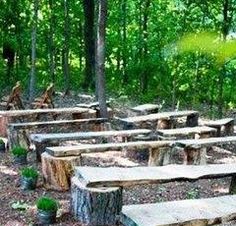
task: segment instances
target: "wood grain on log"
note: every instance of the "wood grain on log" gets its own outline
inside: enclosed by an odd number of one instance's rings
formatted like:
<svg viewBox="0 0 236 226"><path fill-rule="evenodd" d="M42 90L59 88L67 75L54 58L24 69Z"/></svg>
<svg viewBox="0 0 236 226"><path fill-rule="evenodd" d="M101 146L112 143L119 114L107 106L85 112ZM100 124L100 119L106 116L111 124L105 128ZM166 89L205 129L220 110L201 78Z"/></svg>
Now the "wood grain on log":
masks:
<svg viewBox="0 0 236 226"><path fill-rule="evenodd" d="M73 157L64 157L56 158L52 156L47 153L44 153L41 155L42 159L42 171L44 182L44 184L46 188L55 190L60 191L65 191L69 190L71 177L73 175L75 167L80 165L80 158L79 156Z"/></svg>

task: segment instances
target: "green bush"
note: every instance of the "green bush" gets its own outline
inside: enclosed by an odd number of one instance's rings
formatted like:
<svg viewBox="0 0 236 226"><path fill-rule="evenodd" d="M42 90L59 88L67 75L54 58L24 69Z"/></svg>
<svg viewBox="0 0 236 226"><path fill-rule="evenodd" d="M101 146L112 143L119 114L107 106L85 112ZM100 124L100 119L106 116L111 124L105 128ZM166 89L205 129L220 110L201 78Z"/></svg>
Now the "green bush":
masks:
<svg viewBox="0 0 236 226"><path fill-rule="evenodd" d="M27 150L25 148L18 146L14 147L12 150L12 154L17 157L23 156L27 155Z"/></svg>
<svg viewBox="0 0 236 226"><path fill-rule="evenodd" d="M5 141L4 143L3 139L0 138L0 145L5 144Z"/></svg>
<svg viewBox="0 0 236 226"><path fill-rule="evenodd" d="M23 177L30 178L34 178L34 179L38 178L38 174L37 170L33 169L35 168L30 167L26 167L21 170L21 174Z"/></svg>
<svg viewBox="0 0 236 226"><path fill-rule="evenodd" d="M57 211L58 207L58 204L56 200L45 196L42 197L37 200L37 208L38 210L49 211Z"/></svg>

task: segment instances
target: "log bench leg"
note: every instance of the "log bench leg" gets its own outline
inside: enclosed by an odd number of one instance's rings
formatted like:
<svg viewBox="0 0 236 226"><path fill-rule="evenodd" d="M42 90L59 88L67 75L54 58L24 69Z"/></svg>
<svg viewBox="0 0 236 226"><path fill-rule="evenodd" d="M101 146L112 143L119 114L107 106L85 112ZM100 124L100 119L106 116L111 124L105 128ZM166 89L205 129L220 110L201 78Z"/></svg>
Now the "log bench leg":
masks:
<svg viewBox="0 0 236 226"><path fill-rule="evenodd" d="M235 195L236 193L236 175L232 176L231 182L229 190L229 193Z"/></svg>
<svg viewBox="0 0 236 226"><path fill-rule="evenodd" d="M172 120L168 119L160 119L159 121L158 119L157 125L157 129L171 129L172 127Z"/></svg>
<svg viewBox="0 0 236 226"><path fill-rule="evenodd" d="M8 125L11 121L11 117L1 116L0 117L0 136L3 137L7 137L7 127Z"/></svg>
<svg viewBox="0 0 236 226"><path fill-rule="evenodd" d="M71 211L74 216L82 225L91 226L113 226L117 225L118 217L121 211L122 205L122 188L112 187L114 188L89 188L85 187L83 183L77 177L73 177L71 181Z"/></svg>
<svg viewBox="0 0 236 226"><path fill-rule="evenodd" d="M225 135L228 136L235 134L234 133L234 122L226 124L224 130L225 128Z"/></svg>
<svg viewBox="0 0 236 226"><path fill-rule="evenodd" d="M169 164L171 164L171 160L170 156L171 148L169 147L164 147L166 148L149 149L149 158L148 165L151 166L161 166Z"/></svg>
<svg viewBox="0 0 236 226"><path fill-rule="evenodd" d="M187 115L186 126L189 127L193 127L198 126L198 121L199 115L197 114L193 114L188 116Z"/></svg>
<svg viewBox="0 0 236 226"><path fill-rule="evenodd" d="M50 189L58 191L65 191L69 190L70 186L70 182L71 176L72 176L74 171L74 167L80 165L81 161L81 157L79 156L67 157L55 157L45 152L42 155L42 173L44 182L44 186L48 189Z"/></svg>
<svg viewBox="0 0 236 226"><path fill-rule="evenodd" d="M202 165L206 164L206 148L186 148L184 149L185 155L184 164L189 165Z"/></svg>

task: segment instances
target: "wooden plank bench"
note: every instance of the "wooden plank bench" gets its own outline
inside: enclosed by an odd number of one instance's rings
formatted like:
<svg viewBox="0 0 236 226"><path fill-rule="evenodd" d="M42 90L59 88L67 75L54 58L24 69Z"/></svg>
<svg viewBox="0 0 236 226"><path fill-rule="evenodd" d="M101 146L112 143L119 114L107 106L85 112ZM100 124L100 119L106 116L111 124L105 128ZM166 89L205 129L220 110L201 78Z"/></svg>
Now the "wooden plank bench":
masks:
<svg viewBox="0 0 236 226"><path fill-rule="evenodd" d="M148 149L150 153L149 163L155 162L155 164L158 164L158 157L159 149L171 146L172 142L170 141L137 141L135 142L117 143L95 144L86 144L75 146L47 147L45 152L41 155L42 161L42 172L46 186L51 189L56 190L64 191L70 189L70 177L73 171L74 166L80 164L80 158L82 154L91 153L113 151L122 151L124 150L129 151L133 151L137 152L144 149ZM163 159L159 159L160 163Z"/></svg>
<svg viewBox="0 0 236 226"><path fill-rule="evenodd" d="M7 134L7 127L9 123L37 121L56 120L56 118L62 118L66 116L67 119L75 119L92 118L96 118L96 111L95 111L91 109L80 108L76 107L77 108L65 108L43 109L38 109L22 110L4 111L0 111L0 136L6 136Z"/></svg>
<svg viewBox="0 0 236 226"><path fill-rule="evenodd" d="M160 106L155 104L142 104L144 105L139 105L132 108L131 107L131 111L135 112L138 115L145 115L149 114L158 113Z"/></svg>
<svg viewBox="0 0 236 226"><path fill-rule="evenodd" d="M129 129L137 127L138 128L145 128L154 130L159 129L169 129L174 127L174 120L181 117L187 117L186 122L186 126L189 127L193 127L198 125L198 119L199 115L197 111L180 111L176 112L165 112L140 116L131 117L127 118L119 119L120 123L122 124L125 129Z"/></svg>
<svg viewBox="0 0 236 226"><path fill-rule="evenodd" d="M32 133L39 133L56 132L54 131L61 132L66 132L70 131L74 132L83 131L101 131L106 129L106 123L108 122L107 119L100 118L100 119L95 118L93 119L88 119L66 120L48 121L36 122L14 123L10 123L8 126L8 137L10 149L11 147L19 145L27 147L30 145L30 139L29 134Z"/></svg>
<svg viewBox="0 0 236 226"><path fill-rule="evenodd" d="M125 187L143 184L165 183L175 181L195 181L201 179L213 179L232 176L230 191L231 195L235 193L236 183L236 164L216 164L214 165L202 165L198 166L190 165L172 165L156 167L134 167L130 168L110 167L106 168L92 167L76 167L75 171L75 175L72 179L71 200L71 208L73 215L77 218L80 223L87 225L110 225L114 225L118 215L123 214L122 223L125 223L125 226L135 225L139 226L150 225L147 217L158 220L158 218L161 222L166 218L153 215L152 211L146 211L139 217L146 220L141 225L137 224L129 224L127 223L138 218L132 218L130 212L128 215L126 211L122 212L122 188ZM175 218L175 224L185 222L184 218L181 217L181 211ZM131 216L130 220L125 220L125 216ZM234 203L234 213L236 213L236 206ZM192 220L203 220L201 219L189 219ZM123 208L127 211L127 206ZM143 218L141 217L144 215L148 215Z"/></svg>
<svg viewBox="0 0 236 226"><path fill-rule="evenodd" d="M171 163L171 159L173 159L172 154L176 153L176 148L179 152L183 152L184 154L184 159L182 159L183 163L186 164L206 164L206 148L209 147L216 145L221 145L233 142L236 142L236 136L230 136L228 137L215 137L213 138L195 139L176 141L175 146L176 147L169 151L172 153L168 153L168 157L170 160L169 162ZM167 153L164 153L164 155L167 154Z"/></svg>
<svg viewBox="0 0 236 226"><path fill-rule="evenodd" d="M224 129L224 131L226 136L229 136L234 134L234 119L232 118L226 118L217 120L214 121L204 122L204 125L218 129L217 130L217 136L221 137Z"/></svg>
<svg viewBox="0 0 236 226"><path fill-rule="evenodd" d="M231 221L235 219L236 215L236 208L235 204L236 200L236 195L229 195L225 196L203 199L187 200L165 202L161 203L149 204L133 205L123 206L121 214L120 220L123 226L165 226L181 225L182 226L205 226L214 224L218 222L226 223Z"/></svg>
<svg viewBox="0 0 236 226"><path fill-rule="evenodd" d="M195 138L201 138L210 137L216 135L216 129L214 128L209 127L205 126L198 126L194 127L189 127L172 129L158 130L157 129L158 138L161 139L169 139L174 140L178 139Z"/></svg>
<svg viewBox="0 0 236 226"><path fill-rule="evenodd" d="M63 133L31 134L30 136L30 140L34 145L35 143L36 151L37 155L39 156L45 151L46 147L58 146L60 141L69 141L76 140L74 141L83 140L90 140L95 139L97 144L105 141L107 142L111 140L112 138L117 137L122 138L123 143L124 141L126 142L131 139L131 138L141 134L144 135L150 135L152 131L151 130L143 129L138 129L136 130L130 130L116 131L112 130L108 131L95 131L83 132L67 133Z"/></svg>

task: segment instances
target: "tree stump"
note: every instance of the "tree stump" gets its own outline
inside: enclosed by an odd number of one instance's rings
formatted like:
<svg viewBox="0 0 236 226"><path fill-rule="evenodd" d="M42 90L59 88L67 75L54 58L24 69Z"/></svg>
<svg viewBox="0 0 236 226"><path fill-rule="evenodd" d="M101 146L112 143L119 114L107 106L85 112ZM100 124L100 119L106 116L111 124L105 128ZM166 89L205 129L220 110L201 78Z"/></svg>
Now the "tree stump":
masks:
<svg viewBox="0 0 236 226"><path fill-rule="evenodd" d="M71 183L71 210L74 216L81 224L91 226L113 226L117 225L118 217L121 211L122 205L122 188L115 187L111 188L88 188L83 185L81 181L77 177L73 177Z"/></svg>
<svg viewBox="0 0 236 226"><path fill-rule="evenodd" d="M197 114L192 114L188 116L187 115L186 126L187 127L193 127L198 126L198 121L199 115Z"/></svg>
<svg viewBox="0 0 236 226"><path fill-rule="evenodd" d="M202 165L206 164L206 148L186 148L185 150L184 148L185 155L184 164L189 165Z"/></svg>
<svg viewBox="0 0 236 226"><path fill-rule="evenodd" d="M232 176L231 182L229 190L229 193L235 195L236 193L236 175Z"/></svg>
<svg viewBox="0 0 236 226"><path fill-rule="evenodd" d="M42 171L44 182L45 187L49 189L60 191L65 191L69 190L70 186L70 180L72 175L74 171L74 167L80 165L80 161L81 157L80 156L66 157L55 157L45 152L41 155L42 159Z"/></svg>
<svg viewBox="0 0 236 226"><path fill-rule="evenodd" d="M171 129L172 127L172 120L166 119L160 119L162 120L158 120L157 125L157 129Z"/></svg>
<svg viewBox="0 0 236 226"><path fill-rule="evenodd" d="M164 151L163 148L159 148L155 149L150 148L149 151L149 158L148 165L151 166L162 166L163 164L164 155Z"/></svg>

